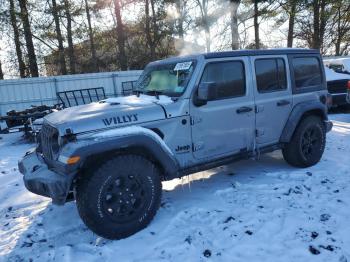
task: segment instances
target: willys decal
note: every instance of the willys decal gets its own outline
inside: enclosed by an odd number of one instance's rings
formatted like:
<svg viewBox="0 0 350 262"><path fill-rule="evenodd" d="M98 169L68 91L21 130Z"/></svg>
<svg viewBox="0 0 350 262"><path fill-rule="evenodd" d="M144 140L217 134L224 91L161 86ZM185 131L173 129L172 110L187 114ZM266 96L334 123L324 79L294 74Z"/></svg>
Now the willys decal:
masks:
<svg viewBox="0 0 350 262"><path fill-rule="evenodd" d="M131 115L126 115L113 117L102 119L103 122L105 126L116 125L127 123L136 122L138 121L138 115L136 114L129 114Z"/></svg>

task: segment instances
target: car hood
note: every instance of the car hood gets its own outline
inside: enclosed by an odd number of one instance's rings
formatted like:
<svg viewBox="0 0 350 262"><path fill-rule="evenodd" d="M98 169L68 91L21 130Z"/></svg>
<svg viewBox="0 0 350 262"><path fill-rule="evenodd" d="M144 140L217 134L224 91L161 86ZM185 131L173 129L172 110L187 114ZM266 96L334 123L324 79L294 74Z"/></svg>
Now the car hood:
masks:
<svg viewBox="0 0 350 262"><path fill-rule="evenodd" d="M69 108L49 114L44 119L44 121L57 128L60 135L66 134L68 128L72 133L76 134L96 131L102 129L119 127L131 125L137 125L146 122L164 119L166 116L164 105L169 104L174 102L168 97L162 96L158 97L143 95L138 96L134 96L110 98L97 102L73 107Z"/></svg>

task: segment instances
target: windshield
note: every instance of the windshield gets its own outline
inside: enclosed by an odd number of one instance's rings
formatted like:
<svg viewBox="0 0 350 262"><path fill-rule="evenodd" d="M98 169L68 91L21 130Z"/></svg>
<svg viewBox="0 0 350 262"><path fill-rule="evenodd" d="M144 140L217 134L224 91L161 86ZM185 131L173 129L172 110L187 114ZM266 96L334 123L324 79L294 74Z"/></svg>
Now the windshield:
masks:
<svg viewBox="0 0 350 262"><path fill-rule="evenodd" d="M135 92L138 92L150 95L166 95L172 97L178 97L182 95L185 90L193 72L195 65L194 61L185 61L187 62L182 62L165 64L150 66L146 68L137 83Z"/></svg>

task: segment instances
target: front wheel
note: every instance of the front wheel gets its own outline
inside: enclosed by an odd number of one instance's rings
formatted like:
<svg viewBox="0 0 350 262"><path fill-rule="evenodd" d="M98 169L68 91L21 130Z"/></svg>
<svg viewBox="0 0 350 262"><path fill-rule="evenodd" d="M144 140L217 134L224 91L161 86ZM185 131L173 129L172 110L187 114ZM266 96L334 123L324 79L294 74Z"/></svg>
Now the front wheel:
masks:
<svg viewBox="0 0 350 262"><path fill-rule="evenodd" d="M108 239L119 239L127 237L139 231L148 225L155 215L160 205L162 188L159 171L157 167L151 162L145 158L137 155L122 155L114 158L103 164L93 172L90 176L81 178L77 185L76 191L76 199L78 211L86 226L98 235Z"/></svg>
<svg viewBox="0 0 350 262"><path fill-rule="evenodd" d="M325 126L320 118L316 116L308 116L301 121L295 131L290 142L286 144L282 150L283 156L286 162L293 166L306 168L314 165L319 162L323 154L325 148L326 138Z"/></svg>

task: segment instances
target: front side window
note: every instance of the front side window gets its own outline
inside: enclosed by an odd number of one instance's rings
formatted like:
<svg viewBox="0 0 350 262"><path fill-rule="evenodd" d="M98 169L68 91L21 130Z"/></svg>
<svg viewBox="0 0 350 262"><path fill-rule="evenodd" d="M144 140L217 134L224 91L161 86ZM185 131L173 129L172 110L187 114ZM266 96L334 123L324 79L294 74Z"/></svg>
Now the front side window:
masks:
<svg viewBox="0 0 350 262"><path fill-rule="evenodd" d="M242 61L230 61L226 62L220 62L210 63L206 66L201 79L201 83L207 83L211 82L216 83L218 87L216 99L222 99L241 96L244 96L246 92L245 75L244 65Z"/></svg>
<svg viewBox="0 0 350 262"><path fill-rule="evenodd" d="M195 61L188 61L184 62L154 65L146 67L144 71L140 77L136 85L135 91L150 95L158 94L161 95L165 95L173 97L178 97L182 95L185 90L188 83L191 78L193 72L195 67Z"/></svg>
<svg viewBox="0 0 350 262"><path fill-rule="evenodd" d="M284 60L281 58L272 58L267 59L263 58L264 59L259 59L255 60L255 67L257 86L259 93L271 92L275 91L284 90L287 88L286 76L286 72Z"/></svg>
<svg viewBox="0 0 350 262"><path fill-rule="evenodd" d="M315 86L323 84L322 83L322 77L320 65L318 58L314 57L298 57L292 59L293 68L294 72L295 84L296 88L303 88Z"/></svg>

